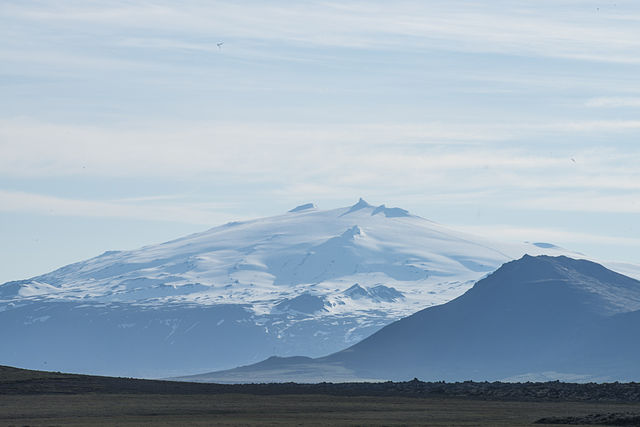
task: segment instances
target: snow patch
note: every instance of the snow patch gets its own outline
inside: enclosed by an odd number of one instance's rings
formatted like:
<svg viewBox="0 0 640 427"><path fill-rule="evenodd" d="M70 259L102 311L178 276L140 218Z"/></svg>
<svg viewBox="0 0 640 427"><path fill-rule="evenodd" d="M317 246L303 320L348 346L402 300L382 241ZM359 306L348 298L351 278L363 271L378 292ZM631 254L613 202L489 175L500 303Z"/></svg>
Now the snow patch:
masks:
<svg viewBox="0 0 640 427"><path fill-rule="evenodd" d="M398 300L404 299L404 294L393 287L388 287L381 284L365 289L357 283L344 291L343 292L344 295L352 299L359 299L366 298L378 302L395 302Z"/></svg>

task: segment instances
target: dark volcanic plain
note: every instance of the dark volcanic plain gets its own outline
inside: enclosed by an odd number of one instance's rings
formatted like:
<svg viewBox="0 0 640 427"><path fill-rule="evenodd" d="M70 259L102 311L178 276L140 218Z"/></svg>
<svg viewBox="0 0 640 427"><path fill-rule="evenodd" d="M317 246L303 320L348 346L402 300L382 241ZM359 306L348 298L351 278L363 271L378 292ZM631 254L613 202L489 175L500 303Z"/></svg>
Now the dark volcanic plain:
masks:
<svg viewBox="0 0 640 427"><path fill-rule="evenodd" d="M500 425L531 425L537 421L582 425L597 423L601 425L638 425L640 410L640 383L590 384L572 384L555 382L518 384L470 382L456 383L431 383L414 380L407 382L323 384L261 384L227 385L113 378L25 370L0 366L0 424L17 426L144 425L176 426L181 425Z"/></svg>

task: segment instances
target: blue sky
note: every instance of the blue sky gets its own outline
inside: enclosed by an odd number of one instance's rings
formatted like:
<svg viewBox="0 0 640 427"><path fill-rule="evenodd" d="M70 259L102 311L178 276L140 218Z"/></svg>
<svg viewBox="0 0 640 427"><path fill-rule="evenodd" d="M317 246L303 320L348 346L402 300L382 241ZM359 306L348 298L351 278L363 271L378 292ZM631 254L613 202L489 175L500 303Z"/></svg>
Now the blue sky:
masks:
<svg viewBox="0 0 640 427"><path fill-rule="evenodd" d="M547 241L603 259L640 262L640 4L635 1L485 1L314 2L4 1L0 10L0 282L24 278L113 249L127 249L163 241L233 220L278 214L307 201L326 209L352 204L361 196L371 202L403 207L420 216L472 232L509 241Z"/></svg>

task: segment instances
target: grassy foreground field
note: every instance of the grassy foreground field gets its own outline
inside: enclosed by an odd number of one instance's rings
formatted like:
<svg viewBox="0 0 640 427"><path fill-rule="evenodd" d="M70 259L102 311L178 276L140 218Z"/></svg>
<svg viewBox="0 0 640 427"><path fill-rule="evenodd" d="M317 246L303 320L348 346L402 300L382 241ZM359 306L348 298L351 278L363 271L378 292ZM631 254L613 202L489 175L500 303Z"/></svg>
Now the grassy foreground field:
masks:
<svg viewBox="0 0 640 427"><path fill-rule="evenodd" d="M518 402L484 401L475 399L305 395L251 395L239 394L199 395L105 394L88 393L77 395L16 395L0 397L0 422L4 425L27 426L70 426L107 425L130 426L153 425L168 426L245 425L255 426L276 425L422 425L445 426L453 425L480 426L505 426L532 425L534 421L549 416L586 415L590 413L640 411L640 405L563 402Z"/></svg>
<svg viewBox="0 0 640 427"><path fill-rule="evenodd" d="M490 393L478 394L478 383L463 383L462 387L451 388L458 396L446 392L447 384L431 389L428 382L391 383L370 387L366 385L321 385L317 386L279 385L244 386L179 383L59 374L0 367L0 425L27 426L74 426L97 425L141 426L146 425L176 426L235 425L426 425L510 426L531 425L539 418L577 416L600 413L640 413L640 402L635 400L637 385L626 391L627 402L614 401L615 393L602 393L607 387L591 388L592 394L573 395L572 399L559 398L557 393L549 393L548 388L534 386L535 394L516 394L516 399ZM500 390L508 390L511 385L500 385ZM428 394L416 390L431 390ZM475 393L464 393L465 388Z"/></svg>

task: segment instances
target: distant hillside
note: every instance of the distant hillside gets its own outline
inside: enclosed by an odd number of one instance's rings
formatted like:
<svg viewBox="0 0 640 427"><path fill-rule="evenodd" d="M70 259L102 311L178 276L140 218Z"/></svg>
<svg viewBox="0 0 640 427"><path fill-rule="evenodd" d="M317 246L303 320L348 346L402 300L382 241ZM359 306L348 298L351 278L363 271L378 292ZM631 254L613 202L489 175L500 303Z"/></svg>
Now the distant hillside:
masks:
<svg viewBox="0 0 640 427"><path fill-rule="evenodd" d="M323 358L273 358L260 363L232 370L189 377L191 381L264 381L403 380L415 377L425 380L506 380L625 381L640 381L640 282L592 262L564 257L528 256L507 263L458 298L446 304L428 308L390 325L350 348Z"/></svg>

